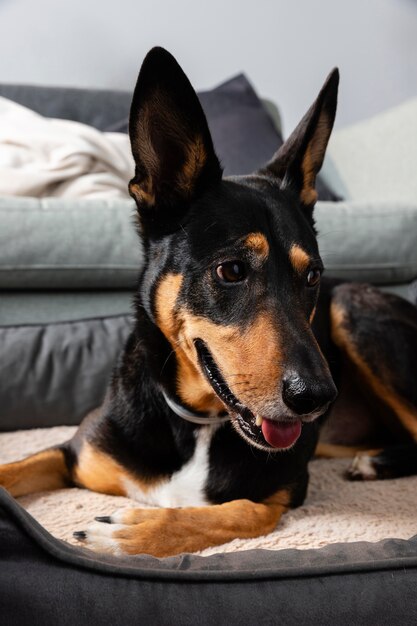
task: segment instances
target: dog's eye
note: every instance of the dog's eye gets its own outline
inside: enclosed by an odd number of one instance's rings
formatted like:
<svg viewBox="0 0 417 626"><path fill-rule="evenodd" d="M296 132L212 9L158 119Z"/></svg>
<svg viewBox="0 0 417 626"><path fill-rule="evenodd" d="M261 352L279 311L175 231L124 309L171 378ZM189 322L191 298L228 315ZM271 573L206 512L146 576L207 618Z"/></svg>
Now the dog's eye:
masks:
<svg viewBox="0 0 417 626"><path fill-rule="evenodd" d="M223 262L217 266L216 273L220 280L227 283L234 283L243 281L247 275L247 271L245 263L241 261L237 260Z"/></svg>
<svg viewBox="0 0 417 626"><path fill-rule="evenodd" d="M318 268L313 268L308 272L307 277L307 284L309 287L313 287L317 286L320 281L321 275L321 270Z"/></svg>

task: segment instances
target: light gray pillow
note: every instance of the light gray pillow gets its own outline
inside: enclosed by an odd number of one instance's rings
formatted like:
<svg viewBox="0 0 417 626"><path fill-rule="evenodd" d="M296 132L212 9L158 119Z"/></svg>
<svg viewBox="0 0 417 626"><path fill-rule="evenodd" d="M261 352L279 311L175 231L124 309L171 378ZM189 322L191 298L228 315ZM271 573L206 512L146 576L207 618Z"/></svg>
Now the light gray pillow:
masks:
<svg viewBox="0 0 417 626"><path fill-rule="evenodd" d="M347 200L394 202L415 202L417 197L417 97L376 116L346 128L333 132L328 147L328 162L325 167L324 178L334 191Z"/></svg>

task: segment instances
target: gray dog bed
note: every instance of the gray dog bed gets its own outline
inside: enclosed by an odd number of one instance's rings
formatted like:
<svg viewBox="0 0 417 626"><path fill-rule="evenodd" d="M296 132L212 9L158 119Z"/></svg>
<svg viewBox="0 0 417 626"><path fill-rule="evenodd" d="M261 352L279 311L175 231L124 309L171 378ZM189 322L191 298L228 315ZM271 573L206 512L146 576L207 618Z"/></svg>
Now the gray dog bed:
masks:
<svg viewBox="0 0 417 626"><path fill-rule="evenodd" d="M0 490L0 612L2 625L38 624L42 626L108 624L120 625L143 624L190 626L213 624L237 624L251 626L255 624L368 625L413 624L417 619L417 536L409 541L390 539L375 543L336 544L317 550L283 550L279 552L260 550L203 557L185 555L162 560L147 556L120 558L98 556L55 539L33 520L4 490Z"/></svg>

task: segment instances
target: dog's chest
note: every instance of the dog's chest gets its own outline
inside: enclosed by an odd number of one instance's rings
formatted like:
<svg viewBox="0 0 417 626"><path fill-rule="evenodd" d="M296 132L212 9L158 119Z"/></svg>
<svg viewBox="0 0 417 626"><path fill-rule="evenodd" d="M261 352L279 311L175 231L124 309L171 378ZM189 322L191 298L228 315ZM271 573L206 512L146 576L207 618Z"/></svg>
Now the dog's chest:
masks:
<svg viewBox="0 0 417 626"><path fill-rule="evenodd" d="M124 478L124 487L126 491L126 496L136 500L153 506L168 507L199 506L204 506L209 504L205 494L205 487L207 482L209 470L209 451L212 438L218 426L205 426L196 431L196 443L194 453L190 460L178 471L173 474L170 479L145 490L128 478Z"/></svg>

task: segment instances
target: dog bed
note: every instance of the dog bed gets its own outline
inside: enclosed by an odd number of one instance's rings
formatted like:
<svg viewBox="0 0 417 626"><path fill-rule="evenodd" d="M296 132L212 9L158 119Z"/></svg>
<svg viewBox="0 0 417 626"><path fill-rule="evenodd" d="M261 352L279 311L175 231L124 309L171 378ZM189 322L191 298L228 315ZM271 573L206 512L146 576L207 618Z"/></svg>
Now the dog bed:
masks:
<svg viewBox="0 0 417 626"><path fill-rule="evenodd" d="M204 556L220 552L233 552L258 548L277 550L288 548L318 548L335 542L376 541L389 537L408 539L417 533L417 476L398 480L367 482L350 482L344 479L344 473L350 460L316 460L310 463L310 484L308 497L304 505L285 514L275 531L269 535L248 540L237 539L220 547L206 549L200 553ZM72 536L73 530L81 530L98 515L107 515L118 509L141 505L137 502L123 497L109 496L74 488L36 494L19 498L19 503L53 535L72 544L79 545ZM0 463L12 461L68 439L76 431L75 427L55 427L51 428L0 434Z"/></svg>
<svg viewBox="0 0 417 626"><path fill-rule="evenodd" d="M96 554L63 541L73 542L72 531L81 528L96 515L137 504L125 498L107 496L77 489L67 489L23 497L17 502L0 488L0 612L2 625L29 624L130 624L187 625L237 623L242 625L265 624L412 624L417 620L417 535L409 539L416 532L417 508L417 477L385 482L349 483L341 478L347 462L316 460L311 463L311 483L307 500L303 506L286 514L275 531L268 536L250 540L237 540L214 549L206 549L199 555L185 555L164 559L143 555L122 558ZM72 426L0 434L0 463L67 439L75 431ZM380 541L384 536L397 537Z"/></svg>

